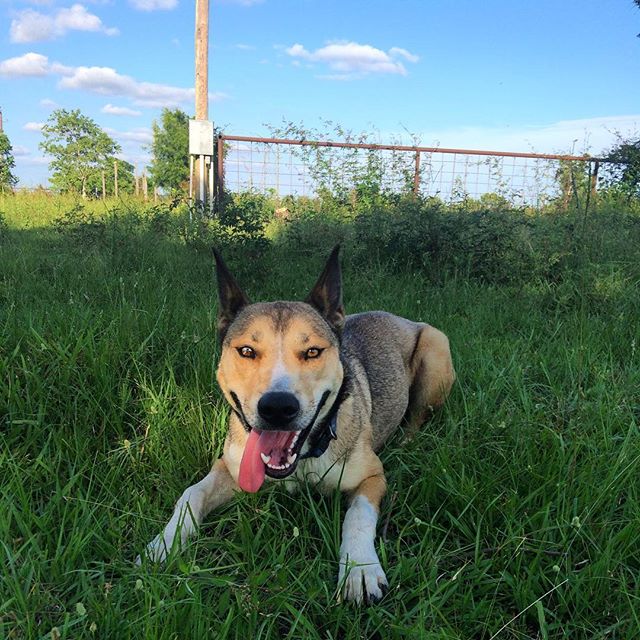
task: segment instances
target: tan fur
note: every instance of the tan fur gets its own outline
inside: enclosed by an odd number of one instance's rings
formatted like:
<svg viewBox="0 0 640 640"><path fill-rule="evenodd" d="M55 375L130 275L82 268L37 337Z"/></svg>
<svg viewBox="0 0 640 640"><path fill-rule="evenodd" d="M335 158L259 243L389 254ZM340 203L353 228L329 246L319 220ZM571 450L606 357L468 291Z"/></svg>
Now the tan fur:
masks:
<svg viewBox="0 0 640 640"><path fill-rule="evenodd" d="M450 392L456 378L450 354L449 340L445 334L430 325L425 325L420 333L414 358L411 364L413 379L410 390L410 405L407 415L407 437L413 435L428 419L434 410L442 406Z"/></svg>
<svg viewBox="0 0 640 640"><path fill-rule="evenodd" d="M357 488L354 495L361 495L367 498L379 513L380 504L387 490L387 483L384 475L382 472L376 475L372 475L363 480Z"/></svg>

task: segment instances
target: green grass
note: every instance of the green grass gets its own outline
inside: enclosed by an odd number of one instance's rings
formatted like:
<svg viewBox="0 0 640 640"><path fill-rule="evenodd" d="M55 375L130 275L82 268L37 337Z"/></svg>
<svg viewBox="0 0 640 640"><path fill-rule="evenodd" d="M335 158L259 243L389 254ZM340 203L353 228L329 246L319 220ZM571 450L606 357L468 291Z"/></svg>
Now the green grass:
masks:
<svg viewBox="0 0 640 640"><path fill-rule="evenodd" d="M136 227L104 235L55 231L50 222L71 206L56 200L40 207L6 198L0 205L9 226L0 236L0 637L216 638L631 638L640 636L640 293L640 267L617 255L558 280L496 286L464 278L404 270L377 263L356 264L345 256L345 301L349 312L379 308L435 324L450 336L459 379L446 407L409 446L401 447L397 437L382 453L390 488L382 509L377 548L392 589L379 606L361 609L335 603L335 585L344 497L320 497L309 487L293 498L278 488L243 496L207 518L196 541L164 567L136 567L132 561L166 521L181 490L204 474L223 446L227 410L216 387L215 291L211 253L170 236ZM311 285L324 257L281 243L245 260L237 250L231 262L254 299L301 298Z"/></svg>

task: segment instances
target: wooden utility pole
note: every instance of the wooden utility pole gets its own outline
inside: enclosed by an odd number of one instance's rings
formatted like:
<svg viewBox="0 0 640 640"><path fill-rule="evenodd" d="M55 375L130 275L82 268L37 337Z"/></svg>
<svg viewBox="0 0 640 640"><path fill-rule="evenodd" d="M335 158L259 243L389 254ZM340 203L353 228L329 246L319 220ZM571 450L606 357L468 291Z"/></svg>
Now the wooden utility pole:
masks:
<svg viewBox="0 0 640 640"><path fill-rule="evenodd" d="M209 29L209 0L196 0L195 49L195 119L201 121L208 121L208 51ZM205 205L206 199L207 174L205 162L205 155L199 154L194 165L194 184L195 200Z"/></svg>
<svg viewBox="0 0 640 640"><path fill-rule="evenodd" d="M195 116L197 120L208 120L208 52L209 30L209 0L196 0L195 56Z"/></svg>

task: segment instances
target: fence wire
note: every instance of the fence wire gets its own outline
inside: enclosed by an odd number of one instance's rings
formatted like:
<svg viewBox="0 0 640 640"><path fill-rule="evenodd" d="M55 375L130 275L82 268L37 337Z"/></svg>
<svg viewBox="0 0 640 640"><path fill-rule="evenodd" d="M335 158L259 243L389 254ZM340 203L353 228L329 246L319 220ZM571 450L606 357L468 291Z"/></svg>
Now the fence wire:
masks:
<svg viewBox="0 0 640 640"><path fill-rule="evenodd" d="M598 160L589 157L540 154L524 154L456 149L302 141L234 136L224 136L221 141L223 150L223 180L225 190L235 192L250 190L282 197L287 195L316 197L325 189L336 195L347 196L367 189L391 193L414 193L423 196L432 196L449 203L462 201L469 198L480 199L487 194L493 194L516 206L541 207L559 197L570 198L581 182L591 182L590 188L595 189Z"/></svg>

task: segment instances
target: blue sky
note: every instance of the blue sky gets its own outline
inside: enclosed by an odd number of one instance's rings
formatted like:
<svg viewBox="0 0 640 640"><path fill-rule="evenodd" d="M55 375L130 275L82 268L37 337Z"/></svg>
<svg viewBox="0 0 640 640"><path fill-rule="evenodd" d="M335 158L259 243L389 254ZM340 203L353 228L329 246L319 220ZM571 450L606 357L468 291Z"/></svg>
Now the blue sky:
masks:
<svg viewBox="0 0 640 640"><path fill-rule="evenodd" d="M268 135L266 124L279 125L285 119L317 128L328 119L355 131L372 130L381 142L416 135L424 145L542 152L599 151L613 144L615 130L627 135L640 132L640 13L631 0L473 0L211 0L210 53L210 117L228 133L244 135ZM122 144L124 158L141 166L147 159L151 125L163 106L177 106L192 114L194 2L175 0L0 0L0 106L4 115L4 127L14 147L20 184L27 186L47 182L47 161L38 150L39 128L55 107L80 108Z"/></svg>

